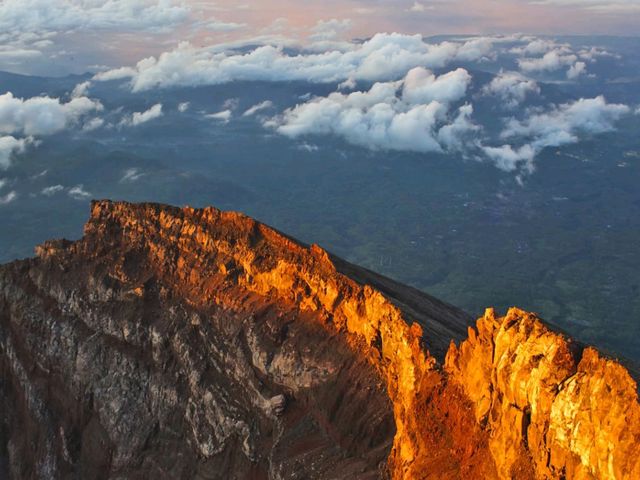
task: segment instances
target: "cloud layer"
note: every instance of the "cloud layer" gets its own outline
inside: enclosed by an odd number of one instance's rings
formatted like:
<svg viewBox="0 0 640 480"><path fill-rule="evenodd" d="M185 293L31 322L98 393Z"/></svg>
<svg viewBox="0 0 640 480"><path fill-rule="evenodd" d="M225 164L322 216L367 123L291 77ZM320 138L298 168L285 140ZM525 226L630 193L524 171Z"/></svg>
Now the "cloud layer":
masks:
<svg viewBox="0 0 640 480"><path fill-rule="evenodd" d="M212 85L241 80L285 81L302 80L318 83L341 82L348 79L356 81L384 81L402 78L411 68L420 66L426 68L440 68L454 61L475 62L491 53L493 45L504 39L487 37L470 39L462 42L443 42L435 44L425 42L420 35L407 35L381 33L364 42L349 44L347 51L332 49L319 53L305 53L291 54L274 45L263 45L247 53L221 52L213 48L197 48L186 42L181 43L176 49L162 54L158 57L149 57L138 62L135 68L125 67L101 73L93 78L98 81L103 81L130 78L131 88L135 91L182 86Z"/></svg>

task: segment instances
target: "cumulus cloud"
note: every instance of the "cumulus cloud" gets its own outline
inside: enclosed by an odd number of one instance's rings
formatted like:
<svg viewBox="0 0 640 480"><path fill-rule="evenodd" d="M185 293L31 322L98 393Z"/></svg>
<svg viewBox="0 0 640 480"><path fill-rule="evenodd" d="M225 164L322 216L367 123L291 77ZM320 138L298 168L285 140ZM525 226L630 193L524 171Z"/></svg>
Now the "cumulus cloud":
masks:
<svg viewBox="0 0 640 480"><path fill-rule="evenodd" d="M540 94L540 89L536 82L523 76L517 72L507 72L501 71L497 76L493 78L491 82L483 88L484 95L493 95L497 96L502 100L502 104L508 108L515 108L525 100L528 94Z"/></svg>
<svg viewBox="0 0 640 480"><path fill-rule="evenodd" d="M273 107L273 102L269 100L265 100L267 101L264 101L254 105L245 111L243 114L244 117L252 116L259 112Z"/></svg>
<svg viewBox="0 0 640 480"><path fill-rule="evenodd" d="M179 103L177 108L179 112L183 113L187 111L188 110L190 106L190 102L182 102L180 103Z"/></svg>
<svg viewBox="0 0 640 480"><path fill-rule="evenodd" d="M405 100L413 104L420 103L428 103L434 100L447 103L459 100L465 96L467 88L471 80L471 75L464 69L460 68L437 77L430 71L421 67L416 67L408 72L404 80L403 91L402 95Z"/></svg>
<svg viewBox="0 0 640 480"><path fill-rule="evenodd" d="M495 161L497 166L507 171L512 171L523 166L526 171L532 171L535 156L546 147L557 147L578 142L582 136L592 135L614 130L616 122L624 115L630 113L630 108L623 104L608 104L602 95L591 99L584 99L554 107L549 111L533 114L522 120L511 118L506 124L500 136L504 140L508 140L513 143L497 146L482 146L482 150L490 158Z"/></svg>
<svg viewBox="0 0 640 480"><path fill-rule="evenodd" d="M487 146L480 146L489 159L491 159L498 168L504 171L511 172L523 167L525 171L531 172L534 166L533 162L537 152L531 145L524 145L519 148L515 148L510 145L502 145L497 147Z"/></svg>
<svg viewBox="0 0 640 480"><path fill-rule="evenodd" d="M28 99L16 98L9 92L0 96L0 134L49 135L54 134L77 122L83 116L91 112L103 110L100 102L84 97L74 98L64 104L58 99L47 97L33 97Z"/></svg>
<svg viewBox="0 0 640 480"><path fill-rule="evenodd" d="M313 134L333 134L342 137L351 143L375 149L423 152L439 152L461 146L460 138L467 132L476 128L470 120L471 106L462 106L454 122L449 121L449 103L463 97L470 77L466 71L457 71L437 77L425 69L417 68L409 72L404 80L393 82L380 82L373 85L368 91L345 94L335 92L324 98L317 98L288 110L279 118L267 123L282 134L291 137ZM445 83L453 85L447 87Z"/></svg>
<svg viewBox="0 0 640 480"><path fill-rule="evenodd" d="M586 72L586 65L583 61L579 61L570 66L570 67L567 72L567 78L570 79L575 79Z"/></svg>
<svg viewBox="0 0 640 480"><path fill-rule="evenodd" d="M546 53L541 58L523 58L518 60L518 64L522 70L528 72L551 71L559 70L560 68L572 66L578 59L576 55L572 53L566 53L560 49L555 49Z"/></svg>
<svg viewBox="0 0 640 480"><path fill-rule="evenodd" d="M149 57L138 62L135 68L125 67L97 74L93 79L102 81L129 78L132 90L139 91L160 87L211 85L240 80L286 81L303 80L319 83L341 82L345 80L386 81L401 78L413 67L440 68L454 61L478 61L491 53L494 42L503 41L499 38L485 37L456 42L426 43L420 35L409 35L381 33L364 42L350 45L348 50L333 49L317 53L305 53L291 54L281 48L270 45L263 45L245 53L221 51L217 48L197 48L184 41L174 50L163 53L158 57Z"/></svg>
<svg viewBox="0 0 640 480"><path fill-rule="evenodd" d="M6 169L10 166L13 155L17 153L23 153L30 141L30 139L16 139L15 137L8 135L10 136L0 136L0 169Z"/></svg>
<svg viewBox="0 0 640 480"><path fill-rule="evenodd" d="M80 83L75 86L71 94L71 97L74 98L83 97L87 96L91 83L90 81L87 81Z"/></svg>
<svg viewBox="0 0 640 480"><path fill-rule="evenodd" d="M142 112L135 112L129 116L124 118L120 123L120 125L125 126L137 126L150 121L158 118L163 115L162 109L162 105L163 104L159 103L154 105L147 110Z"/></svg>

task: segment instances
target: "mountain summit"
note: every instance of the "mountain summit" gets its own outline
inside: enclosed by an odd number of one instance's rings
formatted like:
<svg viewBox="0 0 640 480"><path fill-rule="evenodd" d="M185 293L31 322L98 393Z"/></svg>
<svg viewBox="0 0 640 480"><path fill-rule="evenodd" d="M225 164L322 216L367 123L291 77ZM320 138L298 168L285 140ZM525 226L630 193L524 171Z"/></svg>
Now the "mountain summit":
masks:
<svg viewBox="0 0 640 480"><path fill-rule="evenodd" d="M640 411L636 383L622 365L551 330L534 315L514 308L502 317L490 309L475 324L467 314L428 295L336 258L315 245L307 246L244 215L210 208L201 209L96 201L80 241L53 240L37 247L37 257L0 266L0 397L3 405L0 421L0 475L18 479L52 478L301 479L492 479L640 479Z"/></svg>

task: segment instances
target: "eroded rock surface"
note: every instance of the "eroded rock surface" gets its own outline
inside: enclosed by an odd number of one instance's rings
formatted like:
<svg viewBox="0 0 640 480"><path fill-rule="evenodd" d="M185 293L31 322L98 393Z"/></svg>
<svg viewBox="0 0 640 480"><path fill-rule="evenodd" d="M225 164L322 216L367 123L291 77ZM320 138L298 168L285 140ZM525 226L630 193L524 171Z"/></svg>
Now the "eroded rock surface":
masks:
<svg viewBox="0 0 640 480"><path fill-rule="evenodd" d="M77 242L53 241L38 247L38 257L0 267L0 393L4 413L0 427L0 471L18 478L91 478L314 479L593 478L640 479L640 413L635 384L624 367L549 330L535 316L513 309L502 319L489 310L473 329L468 315L429 296L297 242L243 215L219 210L95 201L83 239Z"/></svg>

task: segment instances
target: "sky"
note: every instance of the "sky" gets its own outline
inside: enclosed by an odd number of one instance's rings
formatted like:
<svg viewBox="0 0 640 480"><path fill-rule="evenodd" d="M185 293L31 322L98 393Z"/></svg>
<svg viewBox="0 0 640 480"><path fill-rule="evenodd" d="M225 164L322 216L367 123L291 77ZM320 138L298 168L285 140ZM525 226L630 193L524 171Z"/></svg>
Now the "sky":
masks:
<svg viewBox="0 0 640 480"><path fill-rule="evenodd" d="M135 63L142 58L169 50L184 41L200 46L251 40L286 43L343 39L367 38L379 32L417 33L427 36L445 34L508 34L516 32L534 34L635 35L640 24L640 0L422 0L264 0L260 1L142 0L0 0L0 58L0 69L17 73L61 75Z"/></svg>

